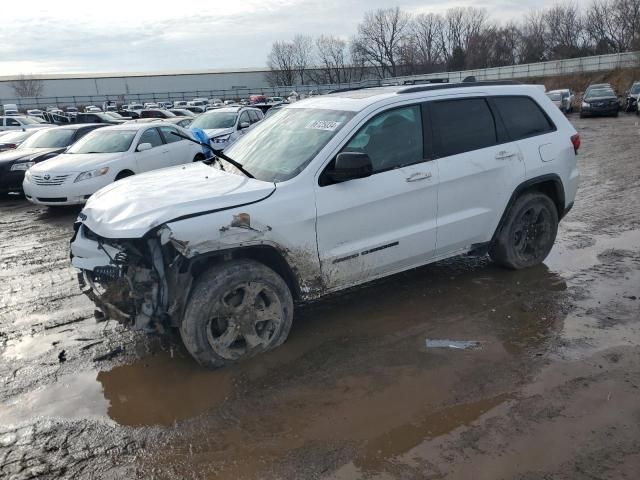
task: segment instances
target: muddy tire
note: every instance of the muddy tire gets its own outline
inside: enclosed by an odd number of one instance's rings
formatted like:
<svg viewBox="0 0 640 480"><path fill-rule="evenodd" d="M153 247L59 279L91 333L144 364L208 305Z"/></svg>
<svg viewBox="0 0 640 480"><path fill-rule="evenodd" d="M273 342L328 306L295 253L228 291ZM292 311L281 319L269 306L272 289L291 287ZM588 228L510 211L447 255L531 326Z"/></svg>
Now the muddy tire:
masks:
<svg viewBox="0 0 640 480"><path fill-rule="evenodd" d="M191 354L201 365L209 367L220 367L231 364L281 345L287 339L293 319L293 300L291 292L284 280L275 272L261 263L250 260L236 260L213 266L200 276L196 284L187 305L180 331L184 345Z"/></svg>
<svg viewBox="0 0 640 480"><path fill-rule="evenodd" d="M547 195L537 192L530 192L522 195L516 200L510 209L504 222L489 251L490 256L494 262L507 268L516 269L526 268L539 264L546 258L553 246L556 237L558 224L558 213L555 204Z"/></svg>

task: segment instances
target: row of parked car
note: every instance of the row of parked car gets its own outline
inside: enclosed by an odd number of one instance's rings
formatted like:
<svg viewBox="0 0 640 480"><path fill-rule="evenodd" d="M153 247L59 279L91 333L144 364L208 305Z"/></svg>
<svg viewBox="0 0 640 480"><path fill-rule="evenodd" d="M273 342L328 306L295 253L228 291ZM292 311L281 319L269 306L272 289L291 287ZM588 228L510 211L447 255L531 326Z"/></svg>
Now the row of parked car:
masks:
<svg viewBox="0 0 640 480"><path fill-rule="evenodd" d="M57 126L39 124L39 127L0 133L0 177L0 195L12 192L23 192L30 202L54 207L65 205L82 204L95 192L108 184L128 176L170 166L203 160L211 155L210 149L200 144L204 138L216 151L223 151L265 118L260 108L240 106L227 106L195 116L178 116L168 110L143 110L148 116L134 120L113 116L114 112L81 113L73 124ZM13 119L21 117L3 117Z"/></svg>
<svg viewBox="0 0 640 480"><path fill-rule="evenodd" d="M589 116L618 116L620 111L631 112L635 112L640 115L638 108L638 104L640 99L640 81L635 81L626 92L624 100L619 97L614 88L608 83L591 84L585 91L579 106L580 116L583 118ZM548 91L547 95L551 100L562 112L567 114L574 112L576 105L576 95L569 89L561 89L557 90Z"/></svg>
<svg viewBox="0 0 640 480"><path fill-rule="evenodd" d="M169 101L159 101L140 103L134 102L125 104L111 101L105 102L100 106L92 105L87 105L80 109L74 106L67 106L62 109L55 106L48 106L45 110L37 109L28 109L21 113L16 104L3 104L3 116L16 116L25 115L46 120L48 116L53 115L61 117L74 118L80 113L125 112L134 119L142 110L155 109L169 110L173 109L186 110L197 114L230 105L250 105L271 106L296 101L300 96L294 91L290 96L286 98L275 96L268 97L262 94L252 95L245 99L235 100L215 98L195 98L190 101L183 100Z"/></svg>

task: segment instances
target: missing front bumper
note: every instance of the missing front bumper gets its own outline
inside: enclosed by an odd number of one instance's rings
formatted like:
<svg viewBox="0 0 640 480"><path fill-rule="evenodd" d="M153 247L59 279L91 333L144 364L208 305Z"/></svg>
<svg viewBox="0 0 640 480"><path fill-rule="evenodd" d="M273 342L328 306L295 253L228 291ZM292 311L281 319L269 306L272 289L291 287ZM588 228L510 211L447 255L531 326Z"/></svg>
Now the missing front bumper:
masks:
<svg viewBox="0 0 640 480"><path fill-rule="evenodd" d="M104 293L99 293L99 289L93 279L93 273L83 269L78 275L78 281L82 292L86 295L93 301L100 313L96 312L96 320L101 321L105 321L111 319L116 320L121 323L132 323L132 315L125 312L120 308L104 298Z"/></svg>

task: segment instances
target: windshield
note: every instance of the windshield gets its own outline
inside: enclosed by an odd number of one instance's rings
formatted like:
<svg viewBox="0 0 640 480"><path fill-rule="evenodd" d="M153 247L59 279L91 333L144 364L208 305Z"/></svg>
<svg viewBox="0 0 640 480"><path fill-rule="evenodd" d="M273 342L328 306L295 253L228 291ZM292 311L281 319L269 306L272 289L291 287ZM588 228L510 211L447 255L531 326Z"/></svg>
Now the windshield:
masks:
<svg viewBox="0 0 640 480"><path fill-rule="evenodd" d="M630 90L630 93L635 94L639 94L640 92L640 83L633 84Z"/></svg>
<svg viewBox="0 0 640 480"><path fill-rule="evenodd" d="M547 96L553 101L560 101L561 99L562 98L560 93L548 93Z"/></svg>
<svg viewBox="0 0 640 480"><path fill-rule="evenodd" d="M588 92L586 98L590 98L611 97L616 97L615 93L612 89L602 88L598 88L592 90Z"/></svg>
<svg viewBox="0 0 640 480"><path fill-rule="evenodd" d="M124 152L129 149L136 134L136 130L109 130L99 129L88 134L77 142L69 149L67 153L76 154L103 153L109 153Z"/></svg>
<svg viewBox="0 0 640 480"><path fill-rule="evenodd" d="M191 126L192 128L209 129L213 129L230 128L234 126L236 121L237 116L237 112L221 112L217 111L217 112L210 113L200 116L194 120Z"/></svg>
<svg viewBox="0 0 640 480"><path fill-rule="evenodd" d="M295 176L304 169L307 165L340 129L354 116L356 112L333 110L292 108L286 108L268 120L259 123L224 152L231 158L242 164L244 168L258 179L266 181L277 182L285 181Z"/></svg>
<svg viewBox="0 0 640 480"><path fill-rule="evenodd" d="M76 130L68 129L46 129L36 133L22 144L20 148L57 148L66 147L71 144Z"/></svg>

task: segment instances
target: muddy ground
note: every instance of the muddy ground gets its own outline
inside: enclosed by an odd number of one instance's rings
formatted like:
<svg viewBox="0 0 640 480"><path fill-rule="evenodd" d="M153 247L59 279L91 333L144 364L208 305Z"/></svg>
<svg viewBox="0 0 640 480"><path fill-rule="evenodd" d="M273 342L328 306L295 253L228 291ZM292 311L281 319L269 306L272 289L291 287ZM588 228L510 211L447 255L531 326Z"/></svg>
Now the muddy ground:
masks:
<svg viewBox="0 0 640 480"><path fill-rule="evenodd" d="M194 363L176 340L137 336L111 323L95 324L91 302L81 295L68 260L68 242L77 210L49 211L13 197L0 204L0 478L339 479L636 479L640 468L640 129L636 115L610 119L572 119L584 140L579 159L583 179L574 209L561 224L558 241L544 265L518 273L499 269L482 259L460 258L408 272L299 309L290 338L280 349L232 368L208 372ZM467 350L425 347L425 339L478 340L479 347Z"/></svg>

